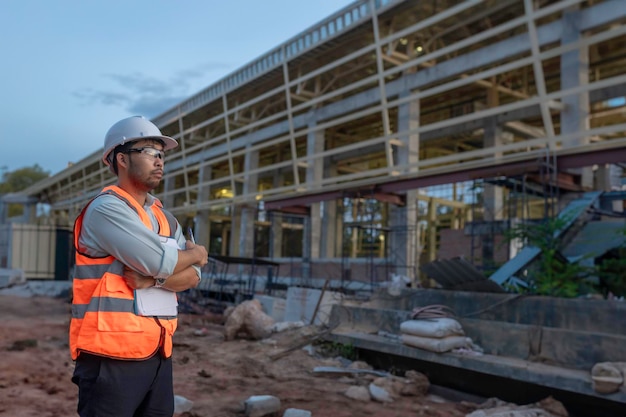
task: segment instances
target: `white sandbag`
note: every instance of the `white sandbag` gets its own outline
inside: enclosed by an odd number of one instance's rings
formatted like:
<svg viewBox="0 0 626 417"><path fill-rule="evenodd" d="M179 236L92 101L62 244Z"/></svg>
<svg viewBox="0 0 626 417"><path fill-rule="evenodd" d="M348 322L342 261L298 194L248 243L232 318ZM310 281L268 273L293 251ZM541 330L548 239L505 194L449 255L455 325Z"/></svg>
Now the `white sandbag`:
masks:
<svg viewBox="0 0 626 417"><path fill-rule="evenodd" d="M465 334L463 329L459 322L451 318L434 318L432 319L409 320L401 323L400 327L401 333L417 336L439 338L455 335L463 336Z"/></svg>
<svg viewBox="0 0 626 417"><path fill-rule="evenodd" d="M457 348L466 347L471 346L472 342L470 338L462 336L449 336L442 338L432 338L402 334L400 338L403 344L438 353L447 352Z"/></svg>
<svg viewBox="0 0 626 417"><path fill-rule="evenodd" d="M603 394L610 394L618 391L623 384L625 375L623 371L626 370L626 363L620 362L601 362L594 365L591 372L592 377L593 389L597 392Z"/></svg>

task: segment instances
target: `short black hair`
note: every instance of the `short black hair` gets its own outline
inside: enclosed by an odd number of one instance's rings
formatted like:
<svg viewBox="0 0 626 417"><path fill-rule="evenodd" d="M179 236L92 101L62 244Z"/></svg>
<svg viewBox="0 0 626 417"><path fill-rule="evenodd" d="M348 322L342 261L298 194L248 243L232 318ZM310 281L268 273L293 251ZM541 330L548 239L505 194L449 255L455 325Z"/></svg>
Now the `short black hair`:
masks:
<svg viewBox="0 0 626 417"><path fill-rule="evenodd" d="M155 143L159 143L161 146L165 147L164 141L158 138L149 137L145 138L142 138L135 140L123 143L114 148L110 155L110 163L115 175L118 175L118 169L116 155L122 153L127 153L132 148L134 143L141 140L146 140L151 141Z"/></svg>

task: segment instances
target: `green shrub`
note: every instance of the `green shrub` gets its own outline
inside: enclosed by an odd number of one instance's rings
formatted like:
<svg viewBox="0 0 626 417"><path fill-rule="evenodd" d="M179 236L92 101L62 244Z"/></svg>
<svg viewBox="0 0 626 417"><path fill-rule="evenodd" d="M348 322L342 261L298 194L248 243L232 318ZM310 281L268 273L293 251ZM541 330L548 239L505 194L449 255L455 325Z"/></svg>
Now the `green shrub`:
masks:
<svg viewBox="0 0 626 417"><path fill-rule="evenodd" d="M561 243L558 232L567 224L567 219L558 217L546 219L540 222L519 224L508 231L505 235L507 242L518 238L528 245L536 247L540 250L539 258L527 269L526 278L529 287L525 289L525 293L559 297L576 297L589 288L585 280L592 271L577 263L570 263L559 251Z"/></svg>

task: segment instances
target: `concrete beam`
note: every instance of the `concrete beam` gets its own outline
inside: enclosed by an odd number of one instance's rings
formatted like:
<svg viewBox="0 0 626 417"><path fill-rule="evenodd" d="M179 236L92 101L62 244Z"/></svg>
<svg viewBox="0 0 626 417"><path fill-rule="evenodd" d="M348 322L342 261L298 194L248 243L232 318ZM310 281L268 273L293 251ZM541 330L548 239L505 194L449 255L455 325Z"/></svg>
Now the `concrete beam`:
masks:
<svg viewBox="0 0 626 417"><path fill-rule="evenodd" d="M528 33L516 36L444 62L433 67L422 70L386 84L385 89L388 99L397 96L402 92L423 88L423 87L522 53L530 48ZM363 109L381 102L380 89L374 88L305 114L295 116L292 120L295 130L305 128L312 119L317 123ZM183 166L201 162L226 153L229 145L231 151L242 148L248 144L255 144L271 138L287 134L289 130L289 122L285 120L230 141L230 145L224 144L213 147L206 151L189 156L185 160L173 161L167 165L169 170L179 169ZM581 11L580 30L586 31L622 18L626 15L626 2L619 0L610 0ZM539 46L560 41L562 26L562 21L554 21L537 29ZM422 138L427 133L421 133Z"/></svg>

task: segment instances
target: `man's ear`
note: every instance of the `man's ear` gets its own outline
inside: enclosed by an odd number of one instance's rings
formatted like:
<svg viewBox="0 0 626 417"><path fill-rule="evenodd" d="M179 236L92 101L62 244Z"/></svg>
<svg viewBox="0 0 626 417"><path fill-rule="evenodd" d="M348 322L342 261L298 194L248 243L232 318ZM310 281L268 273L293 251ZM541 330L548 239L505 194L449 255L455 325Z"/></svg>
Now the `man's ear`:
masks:
<svg viewBox="0 0 626 417"><path fill-rule="evenodd" d="M123 153L118 153L116 156L118 164L119 165L117 166L122 165L125 167L126 167L126 155Z"/></svg>

